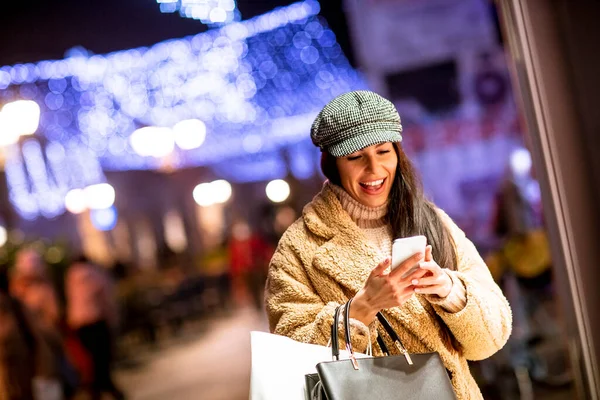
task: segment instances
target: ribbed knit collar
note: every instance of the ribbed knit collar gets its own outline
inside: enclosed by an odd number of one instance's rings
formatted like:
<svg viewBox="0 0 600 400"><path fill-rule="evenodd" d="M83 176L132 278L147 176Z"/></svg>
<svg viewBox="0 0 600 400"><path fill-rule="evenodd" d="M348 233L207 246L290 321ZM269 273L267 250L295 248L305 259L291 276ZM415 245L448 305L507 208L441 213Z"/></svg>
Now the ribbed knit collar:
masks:
<svg viewBox="0 0 600 400"><path fill-rule="evenodd" d="M377 228L386 225L387 205L387 201L384 205L377 207L372 207L366 206L357 201L341 187L330 182L326 182L337 196L342 206L359 228Z"/></svg>

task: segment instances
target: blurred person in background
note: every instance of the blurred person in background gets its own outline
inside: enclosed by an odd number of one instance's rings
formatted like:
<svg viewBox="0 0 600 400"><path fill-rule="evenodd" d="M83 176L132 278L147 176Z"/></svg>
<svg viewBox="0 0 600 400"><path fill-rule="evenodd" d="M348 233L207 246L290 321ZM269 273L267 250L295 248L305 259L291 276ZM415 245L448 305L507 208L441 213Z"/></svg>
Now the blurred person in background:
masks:
<svg viewBox="0 0 600 400"><path fill-rule="evenodd" d="M536 345L545 340L557 338L560 334L555 315L548 312L547 307L553 305L551 256L547 236L544 229L539 185L533 176L531 155L527 149L517 148L511 153L508 170L496 197L496 213L494 221L494 231L500 241L498 250L501 274L500 281L514 310L514 333L509 342L510 362L516 373L521 391L528 391L527 387L531 385L529 379L548 384L561 384L569 383L570 379L567 374L553 376L549 375L549 366L534 350Z"/></svg>
<svg viewBox="0 0 600 400"><path fill-rule="evenodd" d="M37 317L41 319L46 326L57 326L60 316L60 308L58 298L54 287L49 278L46 265L38 252L32 248L25 248L17 252L13 268L10 274L10 294L25 304Z"/></svg>
<svg viewBox="0 0 600 400"><path fill-rule="evenodd" d="M249 225L245 222L239 221L233 224L231 236L229 243L230 272L234 299L238 305L246 303L246 300L249 296L253 304L257 309L261 310L263 306L264 288L266 277L266 273L272 250L265 238L257 232L253 232Z"/></svg>
<svg viewBox="0 0 600 400"><path fill-rule="evenodd" d="M410 353L438 352L449 374L458 399L483 399L482 395L469 370L467 360L487 359L504 346L510 334L512 321L510 306L474 246L448 216L425 198L416 173L400 145L402 128L397 110L391 102L372 92L358 91L338 96L321 111L312 126L311 139L322 151L321 168L328 180L318 195L305 207L301 218L285 232L271 261L266 292L266 303L271 331L302 342L326 345L329 339L334 310L351 299L350 317L353 345L356 351L365 352L370 337L375 355L384 355L377 343L378 331L377 312L383 312ZM429 244L422 254L416 254L389 272L393 238L426 235Z"/></svg>
<svg viewBox="0 0 600 400"><path fill-rule="evenodd" d="M93 376L89 390L94 399L100 399L103 393L108 393L116 399L124 399L124 395L115 384L112 378L111 371L113 356L113 340L117 326L118 313L111 280L107 273L84 258L80 258L68 268L65 279L66 311L66 320L69 328L73 330L82 345L89 355L92 363Z"/></svg>
<svg viewBox="0 0 600 400"><path fill-rule="evenodd" d="M59 373L56 369L56 363L51 352L41 334L35 321L24 306L16 299L10 297L5 293L0 292L0 400L64 400L63 392L59 378Z"/></svg>
<svg viewBox="0 0 600 400"><path fill-rule="evenodd" d="M10 275L9 287L10 295L19 301L26 308L26 312L34 319L38 333L45 346L50 353L51 358L55 364L55 369L63 390L65 397L69 398L76 393L79 382L78 374L67 355L63 341L61 323L61 310L56 290L49 277L46 264L40 255L35 249L26 247L16 253L14 265Z"/></svg>

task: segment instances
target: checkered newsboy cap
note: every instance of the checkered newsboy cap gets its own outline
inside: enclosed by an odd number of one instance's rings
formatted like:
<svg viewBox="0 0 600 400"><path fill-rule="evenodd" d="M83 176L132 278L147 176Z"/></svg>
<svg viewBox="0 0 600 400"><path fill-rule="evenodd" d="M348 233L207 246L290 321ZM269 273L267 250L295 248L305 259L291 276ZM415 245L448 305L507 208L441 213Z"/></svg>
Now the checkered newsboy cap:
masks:
<svg viewBox="0 0 600 400"><path fill-rule="evenodd" d="M323 151L326 151L335 157L343 157L369 146L385 142L399 142L403 139L401 135L402 129L400 117L395 107L390 101L371 91L354 91L337 96L325 106L317 116L311 127L311 138L313 143Z"/></svg>

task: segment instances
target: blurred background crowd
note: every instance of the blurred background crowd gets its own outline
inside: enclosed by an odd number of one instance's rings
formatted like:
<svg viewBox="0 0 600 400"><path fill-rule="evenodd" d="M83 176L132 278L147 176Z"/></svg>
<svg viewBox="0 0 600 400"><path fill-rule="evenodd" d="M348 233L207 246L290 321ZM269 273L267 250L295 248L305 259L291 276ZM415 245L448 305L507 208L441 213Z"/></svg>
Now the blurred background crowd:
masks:
<svg viewBox="0 0 600 400"><path fill-rule="evenodd" d="M506 348L490 359L472 365L486 399L573 398L574 392L573 360L557 300L541 195L522 113L511 84L507 55L495 4L487 0L437 0L259 1L113 0L100 3L65 1L51 5L40 1L9 6L0 13L0 383L0 399L159 398L141 394L139 385L128 384L127 374L173 351L222 334L217 321L254 321L241 327L239 352L249 352L246 336L251 326L264 328L262 297L268 262L280 236L323 184L318 152L309 141L309 127L317 112L335 95L367 87L394 101L403 120L404 149L417 166L429 197L449 214L474 242L513 306L514 332ZM223 382L216 395L186 394L177 398L238 399L228 390L232 384L246 385L250 366L241 361L241 382ZM193 369L219 368L204 365L201 352ZM170 363L169 370L182 371L189 367Z"/></svg>

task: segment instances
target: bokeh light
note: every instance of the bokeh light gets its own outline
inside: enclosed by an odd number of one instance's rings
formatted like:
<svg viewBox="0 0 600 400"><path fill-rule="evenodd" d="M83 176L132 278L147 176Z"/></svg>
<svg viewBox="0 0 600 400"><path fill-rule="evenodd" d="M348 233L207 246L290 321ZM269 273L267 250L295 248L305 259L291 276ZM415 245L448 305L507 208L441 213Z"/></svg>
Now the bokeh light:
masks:
<svg viewBox="0 0 600 400"><path fill-rule="evenodd" d="M210 183L213 194L213 198L215 203L221 204L227 202L231 198L232 192L232 188L230 183L225 180L217 180Z"/></svg>
<svg viewBox="0 0 600 400"><path fill-rule="evenodd" d="M90 218L93 226L97 229L101 231L110 231L116 226L118 217L117 211L114 206L109 208L99 209L94 209L90 211Z"/></svg>
<svg viewBox="0 0 600 400"><path fill-rule="evenodd" d="M3 226L0 225L0 247L4 246L6 243L8 239L8 234L7 229Z"/></svg>
<svg viewBox="0 0 600 400"><path fill-rule="evenodd" d="M114 204L115 198L115 190L110 184L106 183L102 183L89 186L84 189L85 201L89 209L93 210L106 209L110 207Z"/></svg>
<svg viewBox="0 0 600 400"><path fill-rule="evenodd" d="M79 214L87 210L86 196L83 189L73 189L68 192L65 196L65 206L68 211L74 214Z"/></svg>
<svg viewBox="0 0 600 400"><path fill-rule="evenodd" d="M201 121L197 119L191 119L187 120L184 120L176 124L173 128L174 140L176 145L183 150L189 150L197 148L203 144L206 137L206 125Z"/></svg>
<svg viewBox="0 0 600 400"><path fill-rule="evenodd" d="M203 183L196 186L193 191L193 196L194 200L199 206L206 207L213 205L215 202L214 197L210 183Z"/></svg>
<svg viewBox="0 0 600 400"><path fill-rule="evenodd" d="M138 129L131 134L130 139L130 143L134 151L141 156L150 156L158 158L165 157L173 151L175 142L173 137L173 133L171 129L163 127L158 127L151 126Z"/></svg>
<svg viewBox="0 0 600 400"><path fill-rule="evenodd" d="M196 186L193 192L193 198L197 204L203 207L207 207L216 204L222 204L226 202L231 198L232 192L231 184L225 180L217 180L209 183L202 183Z"/></svg>
<svg viewBox="0 0 600 400"><path fill-rule="evenodd" d="M2 108L2 129L6 131L10 137L16 135L18 136L34 134L38 128L40 117L40 107L35 101L29 100L18 100L5 104Z"/></svg>
<svg viewBox="0 0 600 400"><path fill-rule="evenodd" d="M510 166L513 172L517 176L526 176L530 173L532 165L532 161L530 152L524 148L518 148L511 153L510 158Z"/></svg>
<svg viewBox="0 0 600 400"><path fill-rule="evenodd" d="M15 129L10 125L10 121L6 114L0 111L0 146L8 146L17 143L20 137L16 129Z"/></svg>
<svg viewBox="0 0 600 400"><path fill-rule="evenodd" d="M290 193L290 188L289 184L285 181L280 179L276 179L268 183L266 187L266 195L272 202L276 203L280 203L284 201L289 197Z"/></svg>

